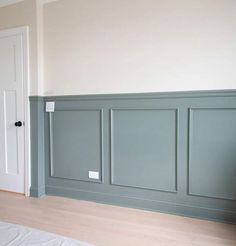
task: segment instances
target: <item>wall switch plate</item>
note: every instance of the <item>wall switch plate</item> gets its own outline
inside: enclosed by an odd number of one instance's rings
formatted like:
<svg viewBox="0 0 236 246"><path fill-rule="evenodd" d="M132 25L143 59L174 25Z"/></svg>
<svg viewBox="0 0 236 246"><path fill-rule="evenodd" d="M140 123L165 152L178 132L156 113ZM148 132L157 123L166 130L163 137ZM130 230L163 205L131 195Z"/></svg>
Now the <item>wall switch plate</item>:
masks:
<svg viewBox="0 0 236 246"><path fill-rule="evenodd" d="M91 171L89 171L89 178L92 179L99 179L99 172Z"/></svg>
<svg viewBox="0 0 236 246"><path fill-rule="evenodd" d="M46 112L54 112L55 110L55 102L46 102Z"/></svg>

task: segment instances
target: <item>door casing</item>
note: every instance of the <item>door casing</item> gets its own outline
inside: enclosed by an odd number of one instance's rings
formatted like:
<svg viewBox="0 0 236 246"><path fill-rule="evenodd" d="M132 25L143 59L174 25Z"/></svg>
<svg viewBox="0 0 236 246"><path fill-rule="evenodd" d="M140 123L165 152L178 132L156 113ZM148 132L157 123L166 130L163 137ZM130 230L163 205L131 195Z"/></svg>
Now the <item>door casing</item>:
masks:
<svg viewBox="0 0 236 246"><path fill-rule="evenodd" d="M31 168L30 162L31 164L30 147L30 120L29 99L30 80L29 57L29 27L27 26L21 26L23 27L19 27L8 29L6 29L0 30L0 38L5 37L17 35L21 35L22 36L23 50L23 86L24 108L24 112L25 130L24 139L25 148L24 158L25 156L24 165L24 192L25 196L29 196L30 194L31 176Z"/></svg>

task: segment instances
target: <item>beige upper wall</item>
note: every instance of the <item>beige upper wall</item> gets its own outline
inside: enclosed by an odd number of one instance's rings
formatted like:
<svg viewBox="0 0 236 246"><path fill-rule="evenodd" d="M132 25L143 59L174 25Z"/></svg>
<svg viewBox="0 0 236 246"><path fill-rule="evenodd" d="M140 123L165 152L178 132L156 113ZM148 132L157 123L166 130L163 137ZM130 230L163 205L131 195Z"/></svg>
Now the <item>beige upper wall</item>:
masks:
<svg viewBox="0 0 236 246"><path fill-rule="evenodd" d="M36 0L36 6L37 24L37 59L38 85L38 95L43 95L44 93L44 38L43 19L43 9L42 0Z"/></svg>
<svg viewBox="0 0 236 246"><path fill-rule="evenodd" d="M0 29L5 29L17 27L22 26L29 26L29 38L30 48L29 52L30 56L30 88L29 95L38 95L43 94L43 85L42 78L40 82L39 80L41 75L39 69L39 63L38 58L40 53L38 43L40 39L38 31L38 22L40 15L38 12L38 8L39 4L36 0L24 0L24 1L4 7L0 8Z"/></svg>
<svg viewBox="0 0 236 246"><path fill-rule="evenodd" d="M0 8L0 30L19 26L30 25L30 68L31 76L30 95L50 95L114 93L149 92L191 90L228 89L236 89L236 0L200 0L196 1L180 0L61 0L44 5L43 10L39 0L25 0L20 3ZM43 46L44 44L45 57L43 57Z"/></svg>
<svg viewBox="0 0 236 246"><path fill-rule="evenodd" d="M61 0L55 2L44 5L45 77L44 92L48 95L83 94L98 93L120 93L195 90L224 89L236 89L236 0L200 0L196 1L184 0Z"/></svg>

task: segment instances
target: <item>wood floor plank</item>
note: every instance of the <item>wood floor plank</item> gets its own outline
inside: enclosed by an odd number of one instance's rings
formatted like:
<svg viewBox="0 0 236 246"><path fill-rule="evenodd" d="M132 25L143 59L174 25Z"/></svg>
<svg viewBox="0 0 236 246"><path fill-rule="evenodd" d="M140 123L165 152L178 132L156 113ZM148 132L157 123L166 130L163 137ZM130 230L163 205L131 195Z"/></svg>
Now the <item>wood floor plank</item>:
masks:
<svg viewBox="0 0 236 246"><path fill-rule="evenodd" d="M20 224L58 234L102 246L146 246L187 246L191 245L196 246L236 246L236 225L227 224L190 218L160 213L120 207L59 197L47 196L39 199L33 198L29 198L16 194L4 192L0 192L0 220L12 223Z"/></svg>

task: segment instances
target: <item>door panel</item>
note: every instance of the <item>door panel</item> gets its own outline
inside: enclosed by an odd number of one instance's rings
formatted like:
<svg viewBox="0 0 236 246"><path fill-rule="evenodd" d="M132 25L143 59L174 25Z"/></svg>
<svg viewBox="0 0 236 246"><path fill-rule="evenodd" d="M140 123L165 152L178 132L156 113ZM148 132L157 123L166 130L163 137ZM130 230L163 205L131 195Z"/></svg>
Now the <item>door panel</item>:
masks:
<svg viewBox="0 0 236 246"><path fill-rule="evenodd" d="M4 106L5 130L4 128L5 134L5 160L6 168L5 166L6 172L7 174L16 175L19 173L18 167L17 154L17 148L18 150L17 141L17 129L14 124L14 121L15 123L17 119L16 112L17 112L16 105L17 105L16 100L16 91L11 90L8 91L4 91Z"/></svg>
<svg viewBox="0 0 236 246"><path fill-rule="evenodd" d="M0 189L5 190L22 193L24 193L24 119L24 111L23 88L23 60L22 35L13 35L15 36L0 37ZM15 122L19 121L23 122L21 127L15 126Z"/></svg>

